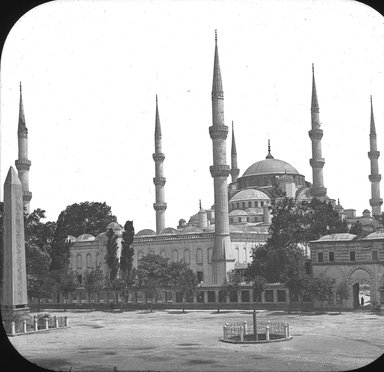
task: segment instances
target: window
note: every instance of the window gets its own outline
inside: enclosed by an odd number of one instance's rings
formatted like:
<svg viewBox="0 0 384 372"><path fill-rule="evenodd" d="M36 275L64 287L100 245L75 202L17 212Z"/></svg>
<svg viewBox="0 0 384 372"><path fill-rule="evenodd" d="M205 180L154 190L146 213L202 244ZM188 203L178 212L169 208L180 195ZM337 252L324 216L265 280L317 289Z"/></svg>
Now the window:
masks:
<svg viewBox="0 0 384 372"><path fill-rule="evenodd" d="M240 207L240 203L238 202L237 201L236 205L239 210Z"/></svg>
<svg viewBox="0 0 384 372"><path fill-rule="evenodd" d="M250 218L248 217L246 217L247 222L251 221L250 220Z"/></svg>
<svg viewBox="0 0 384 372"><path fill-rule="evenodd" d="M239 248L236 248L235 251L235 258L236 262L239 262Z"/></svg>
<svg viewBox="0 0 384 372"><path fill-rule="evenodd" d="M259 202L257 201L255 201L255 207L259 207Z"/></svg>
<svg viewBox="0 0 384 372"><path fill-rule="evenodd" d="M277 290L277 301L280 302L286 302L286 291L284 290Z"/></svg>
<svg viewBox="0 0 384 372"><path fill-rule="evenodd" d="M202 282L203 282L203 271L197 271L197 279L199 283Z"/></svg>
<svg viewBox="0 0 384 372"><path fill-rule="evenodd" d="M246 203L244 202L242 202L242 208L245 209L246 207Z"/></svg>
<svg viewBox="0 0 384 372"><path fill-rule="evenodd" d="M355 261L355 251L350 251L350 261Z"/></svg>
<svg viewBox="0 0 384 372"><path fill-rule="evenodd" d="M265 302L273 302L273 290L266 290L264 291L265 295Z"/></svg>
<svg viewBox="0 0 384 372"><path fill-rule="evenodd" d="M208 302L215 302L215 291L208 291Z"/></svg>
<svg viewBox="0 0 384 372"><path fill-rule="evenodd" d="M329 257L329 262L334 262L335 258L334 257L334 252L330 252L328 253Z"/></svg>
<svg viewBox="0 0 384 372"><path fill-rule="evenodd" d="M374 261L378 261L378 251L376 250L372 250L372 260Z"/></svg>
<svg viewBox="0 0 384 372"><path fill-rule="evenodd" d="M212 250L213 252L212 248L209 248L208 251L208 263L211 264L212 262Z"/></svg>
<svg viewBox="0 0 384 372"><path fill-rule="evenodd" d="M198 291L197 294L197 302L199 303L203 303L204 301L204 292L202 291Z"/></svg>
<svg viewBox="0 0 384 372"><path fill-rule="evenodd" d="M82 268L82 258L80 254L78 254L77 257L77 268L80 269Z"/></svg>
<svg viewBox="0 0 384 372"><path fill-rule="evenodd" d="M185 250L184 253L184 263L189 265L190 263L190 254L189 250Z"/></svg>
<svg viewBox="0 0 384 372"><path fill-rule="evenodd" d="M232 290L229 292L229 296L230 302L238 302L237 292L236 290Z"/></svg>
<svg viewBox="0 0 384 372"><path fill-rule="evenodd" d="M231 216L230 221L231 225L233 222L233 218Z"/></svg>
<svg viewBox="0 0 384 372"><path fill-rule="evenodd" d="M245 247L243 248L244 256L244 261L242 262L247 263L247 248Z"/></svg>
<svg viewBox="0 0 384 372"><path fill-rule="evenodd" d="M318 255L318 261L319 263L323 262L323 252L318 252L317 257Z"/></svg>
<svg viewBox="0 0 384 372"><path fill-rule="evenodd" d="M203 264L203 256L202 251L201 249L197 249L196 254L196 263L199 264Z"/></svg>
<svg viewBox="0 0 384 372"><path fill-rule="evenodd" d="M92 259L91 254L88 253L86 257L86 263L87 269L91 269L92 267Z"/></svg>
<svg viewBox="0 0 384 372"><path fill-rule="evenodd" d="M176 250L174 250L172 254L172 258L173 262L178 262L178 251Z"/></svg>
<svg viewBox="0 0 384 372"><path fill-rule="evenodd" d="M252 207L252 202L250 201L249 200L248 205L249 208Z"/></svg>

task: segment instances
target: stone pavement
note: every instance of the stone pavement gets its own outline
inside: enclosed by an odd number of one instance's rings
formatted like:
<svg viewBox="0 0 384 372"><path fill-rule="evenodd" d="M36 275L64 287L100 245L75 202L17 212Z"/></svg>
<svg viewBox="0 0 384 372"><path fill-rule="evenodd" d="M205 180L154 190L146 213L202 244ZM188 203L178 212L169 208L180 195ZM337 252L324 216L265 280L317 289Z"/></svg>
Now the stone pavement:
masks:
<svg viewBox="0 0 384 372"><path fill-rule="evenodd" d="M350 370L369 364L384 353L384 316L367 313L352 313L312 315L288 314L282 312L258 311L258 319L288 322L293 339L285 342L251 345L228 344L217 341L222 335L222 326L226 322L252 321L252 311L234 311L217 313L211 310L189 311L184 314L180 311L169 310L150 313L146 311L119 312L66 312L70 320L70 328L48 333L14 337L10 340L19 353L32 362L51 370L80 371L110 371L139 370L186 371L321 371ZM58 312L51 315L64 315Z"/></svg>

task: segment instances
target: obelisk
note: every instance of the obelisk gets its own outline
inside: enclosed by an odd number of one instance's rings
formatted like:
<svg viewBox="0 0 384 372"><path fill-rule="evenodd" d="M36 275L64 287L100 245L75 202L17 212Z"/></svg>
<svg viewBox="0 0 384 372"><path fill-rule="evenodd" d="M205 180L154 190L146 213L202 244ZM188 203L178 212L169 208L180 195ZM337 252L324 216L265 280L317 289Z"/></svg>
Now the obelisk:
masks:
<svg viewBox="0 0 384 372"><path fill-rule="evenodd" d="M3 267L3 288L1 308L3 321L10 321L16 313L29 313L27 294L26 266L25 255L24 220L23 209L23 192L22 185L13 167L10 167L7 177L4 184L4 201L3 224L3 248L4 252Z"/></svg>

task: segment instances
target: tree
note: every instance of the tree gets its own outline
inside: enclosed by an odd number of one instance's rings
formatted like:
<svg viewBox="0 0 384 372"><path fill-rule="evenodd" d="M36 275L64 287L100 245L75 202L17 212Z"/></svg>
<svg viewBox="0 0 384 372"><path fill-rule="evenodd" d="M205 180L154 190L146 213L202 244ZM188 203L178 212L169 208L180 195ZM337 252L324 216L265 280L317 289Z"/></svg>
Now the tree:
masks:
<svg viewBox="0 0 384 372"><path fill-rule="evenodd" d="M117 243L117 236L114 232L113 229L109 229L106 234L107 238L108 238L107 242L105 260L110 270L110 274L109 279L113 282L117 276L119 267L119 261L117 257L118 244Z"/></svg>
<svg viewBox="0 0 384 372"><path fill-rule="evenodd" d="M195 292L199 283L197 277L196 273L185 263L181 262L171 262L169 265L169 284L176 290L181 294L182 300L182 312L185 313L185 304L187 296L192 296Z"/></svg>
<svg viewBox="0 0 384 372"><path fill-rule="evenodd" d="M133 249L132 245L135 233L133 225L133 221L126 221L122 235L121 248L120 267L120 271L122 276L129 276L132 270L133 264L134 249Z"/></svg>
<svg viewBox="0 0 384 372"><path fill-rule="evenodd" d="M255 340L258 340L257 329L256 307L257 299L262 296L261 295L265 289L267 283L266 279L262 276L258 275L255 275L252 280L252 285L254 294L254 298L253 319L253 326L254 336Z"/></svg>
<svg viewBox="0 0 384 372"><path fill-rule="evenodd" d="M112 208L105 203L95 202L85 202L78 204L76 203L69 206L59 214L52 243L52 259L51 270L66 268L69 263L69 251L70 243L66 243L66 238L70 235L77 237L80 235L87 233L95 236L105 231L109 223L116 221L116 217L112 214L111 209Z"/></svg>
<svg viewBox="0 0 384 372"><path fill-rule="evenodd" d="M358 235L356 236L361 237L363 233L363 231L362 224L358 221L353 224L352 225L349 232L351 234Z"/></svg>
<svg viewBox="0 0 384 372"><path fill-rule="evenodd" d="M339 297L341 301L339 310L339 314L341 313L341 309L343 301L349 298L349 293L348 286L346 282L347 281L344 281L340 283L336 289L336 293L337 297Z"/></svg>
<svg viewBox="0 0 384 372"><path fill-rule="evenodd" d="M0 298L2 298L3 278L3 259L4 255L3 242L3 211L4 203L2 202L0 202L0 238L1 236L0 243Z"/></svg>
<svg viewBox="0 0 384 372"><path fill-rule="evenodd" d="M219 298L217 311L219 314L220 308L220 300L225 301L229 293L233 291L237 291L239 288L242 280L242 276L241 275L238 271L233 269L227 273L220 288L219 294Z"/></svg>
<svg viewBox="0 0 384 372"><path fill-rule="evenodd" d="M168 260L160 255L148 254L142 258L139 262L136 272L135 281L135 287L143 292L146 296L151 298L150 312L154 311L153 310L153 299L159 292L161 288L166 288L169 284L169 270Z"/></svg>
<svg viewBox="0 0 384 372"><path fill-rule="evenodd" d="M58 270L51 273L54 277L56 288L57 291L63 293L65 302L64 311L68 310L67 309L68 296L71 292L75 291L78 285L76 272L72 271L73 270L66 269Z"/></svg>
<svg viewBox="0 0 384 372"><path fill-rule="evenodd" d="M332 299L334 294L334 288L335 280L322 276L318 276L320 277L315 277L310 280L309 284L309 288L312 295L319 300L320 300L320 311L322 311L323 303L323 301L326 301Z"/></svg>
<svg viewBox="0 0 384 372"><path fill-rule="evenodd" d="M96 267L90 270L86 270L84 273L84 286L88 294L88 301L90 305L91 311L93 311L93 306L91 300L91 295L99 292L103 289L105 281L105 278L100 265L97 265Z"/></svg>

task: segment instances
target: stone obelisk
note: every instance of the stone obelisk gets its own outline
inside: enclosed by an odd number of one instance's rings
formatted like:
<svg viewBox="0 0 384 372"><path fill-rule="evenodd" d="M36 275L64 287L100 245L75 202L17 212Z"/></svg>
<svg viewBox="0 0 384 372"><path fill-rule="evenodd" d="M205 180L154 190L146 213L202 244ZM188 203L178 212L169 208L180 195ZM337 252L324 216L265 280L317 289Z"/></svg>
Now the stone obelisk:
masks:
<svg viewBox="0 0 384 372"><path fill-rule="evenodd" d="M3 267L3 288L1 308L3 321L11 321L15 313L28 313L27 287L26 272L25 249L24 226L23 203L23 190L22 185L13 167L10 167L7 177L4 184L4 202L3 225L3 248L4 252Z"/></svg>

